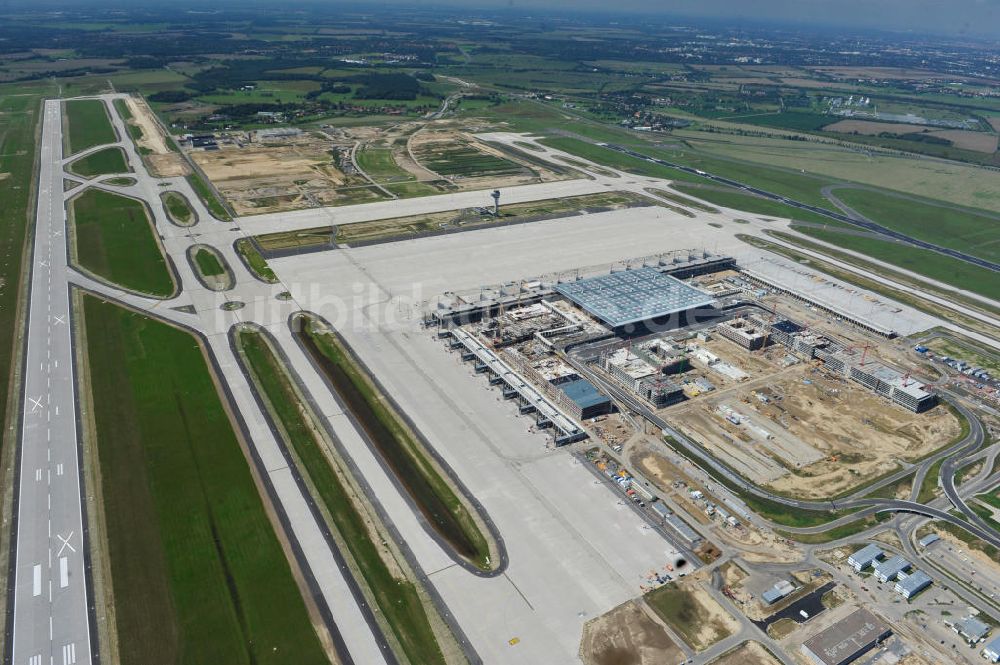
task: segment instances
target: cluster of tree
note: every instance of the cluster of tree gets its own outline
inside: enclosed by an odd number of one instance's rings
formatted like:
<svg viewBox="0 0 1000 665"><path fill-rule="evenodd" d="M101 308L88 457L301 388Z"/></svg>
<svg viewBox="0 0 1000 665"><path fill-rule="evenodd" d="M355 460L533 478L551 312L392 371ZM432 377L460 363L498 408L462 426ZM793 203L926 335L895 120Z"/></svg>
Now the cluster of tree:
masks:
<svg viewBox="0 0 1000 665"><path fill-rule="evenodd" d="M411 75L399 73L390 73L369 72L349 78L349 82L360 84L354 96L359 99L413 100L420 94L422 88L418 80Z"/></svg>

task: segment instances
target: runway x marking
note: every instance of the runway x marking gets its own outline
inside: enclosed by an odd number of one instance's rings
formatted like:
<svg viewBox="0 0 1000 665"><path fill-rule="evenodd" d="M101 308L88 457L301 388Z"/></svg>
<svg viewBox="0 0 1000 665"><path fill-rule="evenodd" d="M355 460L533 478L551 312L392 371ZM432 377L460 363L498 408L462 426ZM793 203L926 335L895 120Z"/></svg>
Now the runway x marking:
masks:
<svg viewBox="0 0 1000 665"><path fill-rule="evenodd" d="M43 408L43 406L41 402L42 398L40 395L37 399L35 398L29 397L30 402L32 403L32 407L30 413L33 413Z"/></svg>
<svg viewBox="0 0 1000 665"><path fill-rule="evenodd" d="M62 543L57 553L57 556L61 556L65 548L69 548L73 553L77 553L75 549L69 542L72 537L74 532L70 531L68 535L65 538L57 533L57 537Z"/></svg>
<svg viewBox="0 0 1000 665"><path fill-rule="evenodd" d="M61 316L55 316L53 321L57 324L65 324L65 315Z"/></svg>

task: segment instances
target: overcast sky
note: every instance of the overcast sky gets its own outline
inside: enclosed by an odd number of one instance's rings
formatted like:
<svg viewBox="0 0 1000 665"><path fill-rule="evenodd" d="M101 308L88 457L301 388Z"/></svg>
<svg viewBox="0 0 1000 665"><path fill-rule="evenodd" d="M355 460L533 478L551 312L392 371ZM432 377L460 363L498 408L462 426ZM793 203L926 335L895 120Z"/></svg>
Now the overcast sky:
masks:
<svg viewBox="0 0 1000 665"><path fill-rule="evenodd" d="M511 7L523 10L542 8L571 10L575 8L624 11L657 12L670 15L730 19L735 23L742 21L777 20L833 26L851 26L899 31L915 31L942 34L974 34L1000 38L1000 0L615 0L611 3L607 0L402 0L406 3L427 6L445 4L464 6Z"/></svg>

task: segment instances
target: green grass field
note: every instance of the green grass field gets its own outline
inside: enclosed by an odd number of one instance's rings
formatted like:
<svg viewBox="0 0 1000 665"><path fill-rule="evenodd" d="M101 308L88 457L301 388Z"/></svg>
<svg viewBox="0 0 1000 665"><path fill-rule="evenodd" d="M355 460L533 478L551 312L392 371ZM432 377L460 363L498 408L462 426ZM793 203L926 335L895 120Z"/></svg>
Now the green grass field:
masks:
<svg viewBox="0 0 1000 665"><path fill-rule="evenodd" d="M787 218L794 220L827 225L840 225L837 221L807 210L801 210L780 202L774 201L743 193L737 190L727 190L709 187L695 187L681 183L674 188L688 195L694 196L718 205L748 212L761 216Z"/></svg>
<svg viewBox="0 0 1000 665"><path fill-rule="evenodd" d="M390 183L414 180L414 176L402 169L394 160L391 149L366 145L356 153L356 158L361 169L370 177L378 183Z"/></svg>
<svg viewBox="0 0 1000 665"><path fill-rule="evenodd" d="M798 231L807 235L843 248L855 251L937 281L995 299L1000 293L1000 274L930 250L921 249L899 242L843 233L831 228L821 229L802 227Z"/></svg>
<svg viewBox="0 0 1000 665"><path fill-rule="evenodd" d="M28 204L35 189L33 167L37 149L35 133L40 121L40 113L43 94L54 94L54 89L49 90L47 83L40 82L37 87L20 84L13 86L0 85L0 173L9 174L0 180L0 252L6 258L0 264L0 339L0 375L11 377L15 333L18 323L16 315L20 294L22 257L28 220L34 218L34 208ZM6 405L10 381L2 381L0 385L0 404Z"/></svg>
<svg viewBox="0 0 1000 665"><path fill-rule="evenodd" d="M684 180L704 183L704 179L678 170L652 163L579 139L567 137L556 137L539 140L541 144L585 159L600 165L609 167L637 175L674 180Z"/></svg>
<svg viewBox="0 0 1000 665"><path fill-rule="evenodd" d="M68 154L73 154L97 145L116 142L117 136L111 125L104 103L99 100L72 100L64 103L66 122L68 128Z"/></svg>
<svg viewBox="0 0 1000 665"><path fill-rule="evenodd" d="M170 218L177 223L183 225L190 225L194 220L194 213L187 200L182 194L172 191L168 191L161 194L161 199Z"/></svg>
<svg viewBox="0 0 1000 665"><path fill-rule="evenodd" d="M431 665L445 661L416 588L407 578L394 576L379 551L382 547L374 542L362 514L351 497L352 491L335 468L324 452L325 443L316 434L315 414L303 416L303 406L287 374L262 335L252 330L241 330L236 337L238 346L259 390L263 395L286 433L287 442L293 450L322 503L326 508L333 526L375 598L378 606L410 662Z"/></svg>
<svg viewBox="0 0 1000 665"><path fill-rule="evenodd" d="M917 201L868 190L854 189L840 189L835 192L836 196L849 206L878 224L919 239L996 262L1000 262L1000 218L986 216L947 207L923 204Z"/></svg>
<svg viewBox="0 0 1000 665"><path fill-rule="evenodd" d="M88 190L71 201L72 220L75 237L76 259L82 267L97 275L126 288L159 297L168 297L174 292L175 286L165 258L156 240L144 205L137 200L98 190Z"/></svg>
<svg viewBox="0 0 1000 665"><path fill-rule="evenodd" d="M275 274L270 268L264 258L256 248L251 240L246 237L237 241L236 246L237 251L244 260L249 270L255 274L260 279L268 283L276 283L278 280Z"/></svg>
<svg viewBox="0 0 1000 665"><path fill-rule="evenodd" d="M225 273L225 269L219 259L214 252L200 247L194 254L194 259L197 266L202 275L208 277L221 275Z"/></svg>
<svg viewBox="0 0 1000 665"><path fill-rule="evenodd" d="M221 221L231 221L232 217L209 186L205 182L198 173L192 173L186 177L190 185L206 207L212 216Z"/></svg>
<svg viewBox="0 0 1000 665"><path fill-rule="evenodd" d="M363 370L335 336L327 332L320 332L312 319L302 316L302 332L295 333L300 342L321 368L347 407L367 434L381 456L432 526L457 554L484 570L492 569L496 563L489 560L489 544L466 507L445 478L441 476L431 462L421 442L416 438Z"/></svg>
<svg viewBox="0 0 1000 665"><path fill-rule="evenodd" d="M112 147L97 151L70 163L69 170L74 173L86 177L92 177L100 175L125 173L130 171L124 152L120 148Z"/></svg>
<svg viewBox="0 0 1000 665"><path fill-rule="evenodd" d="M190 334L90 296L84 296L84 322L101 486L91 489L101 497L106 524L120 661L125 665L146 665L150 663L254 665L327 662L289 566L263 506L246 461L199 348Z"/></svg>

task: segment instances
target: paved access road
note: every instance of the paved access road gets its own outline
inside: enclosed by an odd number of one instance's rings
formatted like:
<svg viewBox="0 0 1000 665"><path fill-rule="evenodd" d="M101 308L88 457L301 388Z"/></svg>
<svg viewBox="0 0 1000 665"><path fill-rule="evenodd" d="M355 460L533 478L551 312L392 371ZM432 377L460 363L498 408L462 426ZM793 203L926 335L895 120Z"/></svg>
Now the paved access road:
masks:
<svg viewBox="0 0 1000 665"><path fill-rule="evenodd" d="M40 171L35 239L31 276L27 347L24 370L22 425L20 436L14 555L11 592L14 619L8 622L10 655L15 665L68 665L97 663L96 640L92 639L88 592L87 546L82 513L73 354L71 337L63 197L61 107L59 100L45 101L40 159Z"/></svg>

